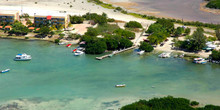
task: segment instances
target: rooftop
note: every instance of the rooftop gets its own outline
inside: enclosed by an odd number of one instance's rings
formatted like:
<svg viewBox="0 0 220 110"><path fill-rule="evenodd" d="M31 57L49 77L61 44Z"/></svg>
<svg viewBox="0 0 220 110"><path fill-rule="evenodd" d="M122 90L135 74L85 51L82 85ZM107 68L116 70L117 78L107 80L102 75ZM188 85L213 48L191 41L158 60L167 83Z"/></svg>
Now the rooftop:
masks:
<svg viewBox="0 0 220 110"><path fill-rule="evenodd" d="M0 15L7 14L15 14L19 12L20 11L14 10L0 10Z"/></svg>

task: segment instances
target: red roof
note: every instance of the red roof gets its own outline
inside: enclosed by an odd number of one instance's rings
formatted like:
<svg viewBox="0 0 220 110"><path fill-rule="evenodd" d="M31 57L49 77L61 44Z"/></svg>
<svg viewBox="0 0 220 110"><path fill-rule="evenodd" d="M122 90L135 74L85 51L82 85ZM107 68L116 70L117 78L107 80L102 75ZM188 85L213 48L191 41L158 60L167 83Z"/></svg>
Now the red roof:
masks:
<svg viewBox="0 0 220 110"><path fill-rule="evenodd" d="M11 28L11 26L5 26L5 28Z"/></svg>
<svg viewBox="0 0 220 110"><path fill-rule="evenodd" d="M36 29L37 31L41 29L39 28Z"/></svg>
<svg viewBox="0 0 220 110"><path fill-rule="evenodd" d="M30 27L27 29L33 30L36 28L34 27Z"/></svg>
<svg viewBox="0 0 220 110"><path fill-rule="evenodd" d="M47 20L51 20L52 16L47 16Z"/></svg>
<svg viewBox="0 0 220 110"><path fill-rule="evenodd" d="M0 26L0 28L3 28L3 26Z"/></svg>

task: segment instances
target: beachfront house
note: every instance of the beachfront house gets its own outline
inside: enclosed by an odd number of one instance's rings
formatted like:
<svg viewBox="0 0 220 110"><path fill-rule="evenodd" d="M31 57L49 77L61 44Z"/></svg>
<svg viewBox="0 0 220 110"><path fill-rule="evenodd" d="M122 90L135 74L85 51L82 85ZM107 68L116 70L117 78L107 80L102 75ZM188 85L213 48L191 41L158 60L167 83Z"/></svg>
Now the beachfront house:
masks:
<svg viewBox="0 0 220 110"><path fill-rule="evenodd" d="M61 16L50 16L52 15L47 16L43 16L35 15L34 18L34 23L36 27L47 26L56 26L54 27L62 26L63 28L67 28L69 23L70 23L70 20L69 15Z"/></svg>
<svg viewBox="0 0 220 110"><path fill-rule="evenodd" d="M20 19L19 15L19 11L10 11L6 10L8 11L4 10L0 10L0 25L4 25L3 26L11 24L15 22L16 20L19 21Z"/></svg>

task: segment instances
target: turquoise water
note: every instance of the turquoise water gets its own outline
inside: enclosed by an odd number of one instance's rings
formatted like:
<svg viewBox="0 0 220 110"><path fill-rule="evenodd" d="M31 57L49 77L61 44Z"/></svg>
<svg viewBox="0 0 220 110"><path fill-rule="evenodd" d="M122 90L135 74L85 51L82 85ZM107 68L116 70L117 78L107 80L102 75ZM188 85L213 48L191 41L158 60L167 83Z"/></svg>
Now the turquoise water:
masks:
<svg viewBox="0 0 220 110"><path fill-rule="evenodd" d="M0 70L10 68L11 72L4 74L0 74L0 102L4 105L15 102L24 109L35 110L83 110L87 109L94 110L116 109L122 106L140 99L148 99L154 97L158 97L170 95L180 97L184 97L199 101L203 104L216 104L220 105L220 66L215 64L197 65L182 59L176 59L172 58L166 59L160 59L155 55L150 55L138 56L132 51L123 53L112 58L99 61L95 60L96 55L85 55L77 57L70 52L73 48L69 48L42 41L28 41L14 40L0 39ZM32 60L27 62L15 62L13 59L17 53L26 53L32 55ZM125 88L115 88L114 85L123 83L127 85ZM155 89L151 87L155 85Z"/></svg>

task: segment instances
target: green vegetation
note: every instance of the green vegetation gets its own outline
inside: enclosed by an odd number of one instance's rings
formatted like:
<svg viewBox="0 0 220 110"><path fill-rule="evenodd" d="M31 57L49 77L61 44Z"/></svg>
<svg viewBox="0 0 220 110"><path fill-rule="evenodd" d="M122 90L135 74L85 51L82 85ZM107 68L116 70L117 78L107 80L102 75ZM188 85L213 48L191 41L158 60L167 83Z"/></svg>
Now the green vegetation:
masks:
<svg viewBox="0 0 220 110"><path fill-rule="evenodd" d="M95 38L94 39L90 39L92 40L85 42L87 43L85 51L87 54L101 54L106 51L104 50L107 50L107 46L104 40L103 42L103 39Z"/></svg>
<svg viewBox="0 0 220 110"><path fill-rule="evenodd" d="M45 26L43 27L41 27L39 31L40 35L48 35L51 31L49 27Z"/></svg>
<svg viewBox="0 0 220 110"><path fill-rule="evenodd" d="M107 16L104 12L102 15L99 15L95 13L87 13L84 15L82 16L87 20L94 20L94 22L100 24L100 25L108 23L107 22Z"/></svg>
<svg viewBox="0 0 220 110"><path fill-rule="evenodd" d="M200 27L205 27L215 29L219 26L220 26L220 24L205 23L197 21L181 21L183 20L174 19L166 18L166 21L167 20L171 22L185 25ZM156 20L165 19L165 18L160 18L158 17L145 15L141 14L133 13L129 13L125 10L124 9L116 7L113 7L112 5L111 9L115 9L116 11L116 8L118 9L122 9L121 12L121 13L131 15L135 17L142 18L150 20ZM88 0L89 2L93 2L97 4L98 5L100 5L105 8L107 7L103 6L103 4L109 5L111 4L103 3L102 1L98 0Z"/></svg>
<svg viewBox="0 0 220 110"><path fill-rule="evenodd" d="M155 33L162 32L166 32L165 28L162 28L164 27L160 24L154 24L150 25L147 31L145 32L150 34Z"/></svg>
<svg viewBox="0 0 220 110"><path fill-rule="evenodd" d="M185 29L181 27L177 27L177 28L174 33L175 36L178 37L183 34L184 30Z"/></svg>
<svg viewBox="0 0 220 110"><path fill-rule="evenodd" d="M199 51L203 49L206 45L205 42L206 44L206 36L204 34L204 30L201 28L197 28L197 29L193 34L192 36L187 36L185 41L173 41L175 42L174 46L179 48L184 49L191 51Z"/></svg>
<svg viewBox="0 0 220 110"><path fill-rule="evenodd" d="M70 16L70 22L73 24L78 24L83 23L84 19L83 17L79 16Z"/></svg>
<svg viewBox="0 0 220 110"><path fill-rule="evenodd" d="M171 96L166 96L168 97L160 98L154 98L148 101L144 100L139 100L139 101L125 106L120 109L123 110L219 110L220 108L220 106L208 105L207 105L204 107L198 108L194 108L190 106L190 100L183 98L175 98Z"/></svg>
<svg viewBox="0 0 220 110"><path fill-rule="evenodd" d="M60 42L60 39L54 39L56 40L53 42L58 43Z"/></svg>
<svg viewBox="0 0 220 110"><path fill-rule="evenodd" d="M184 32L186 34L184 35L189 35L191 31L191 29L190 28L186 28Z"/></svg>
<svg viewBox="0 0 220 110"><path fill-rule="evenodd" d="M119 27L118 25L110 24L104 24L102 25L97 25L99 26L95 28L100 35L111 34L113 34L114 31L120 28Z"/></svg>
<svg viewBox="0 0 220 110"><path fill-rule="evenodd" d="M210 56L212 60L215 60L220 61L220 50L213 50L211 55Z"/></svg>
<svg viewBox="0 0 220 110"><path fill-rule="evenodd" d="M216 34L217 39L220 40L220 27L218 27L215 32Z"/></svg>
<svg viewBox="0 0 220 110"><path fill-rule="evenodd" d="M142 28L142 26L139 22L135 21L130 21L124 25L126 26L124 27L131 28Z"/></svg>
<svg viewBox="0 0 220 110"><path fill-rule="evenodd" d="M174 23L166 19L158 19L156 22L156 24L161 24L164 29L165 27L166 32L170 34L174 33L175 29L174 27Z"/></svg>
<svg viewBox="0 0 220 110"><path fill-rule="evenodd" d="M140 50L144 50L146 52L152 52L154 50L153 45L152 47L149 43L145 42L141 42L139 48Z"/></svg>
<svg viewBox="0 0 220 110"><path fill-rule="evenodd" d="M162 20L155 21L157 22L149 26L148 30L145 32L152 34L148 37L150 44L158 44L162 42L167 39L168 36L169 38L170 34L171 34L175 31L174 24L171 22L165 19L160 19Z"/></svg>
<svg viewBox="0 0 220 110"><path fill-rule="evenodd" d="M199 102L195 101L193 101L189 104L192 106L196 106L199 105Z"/></svg>
<svg viewBox="0 0 220 110"><path fill-rule="evenodd" d="M15 22L12 26L12 30L8 30L10 31L7 33L11 34L15 34L16 36L23 35L27 35L27 34L29 31L29 29L21 23L19 22Z"/></svg>
<svg viewBox="0 0 220 110"><path fill-rule="evenodd" d="M166 37L170 36L166 33L162 32L156 32L158 33L154 33L148 37L150 44L156 44L156 45L162 42L168 38Z"/></svg>
<svg viewBox="0 0 220 110"><path fill-rule="evenodd" d="M134 39L135 37L135 33L133 32L121 29L118 29L114 31L115 34L126 38L129 39Z"/></svg>
<svg viewBox="0 0 220 110"><path fill-rule="evenodd" d="M220 0L209 0L209 3L205 6L209 8L220 9Z"/></svg>

